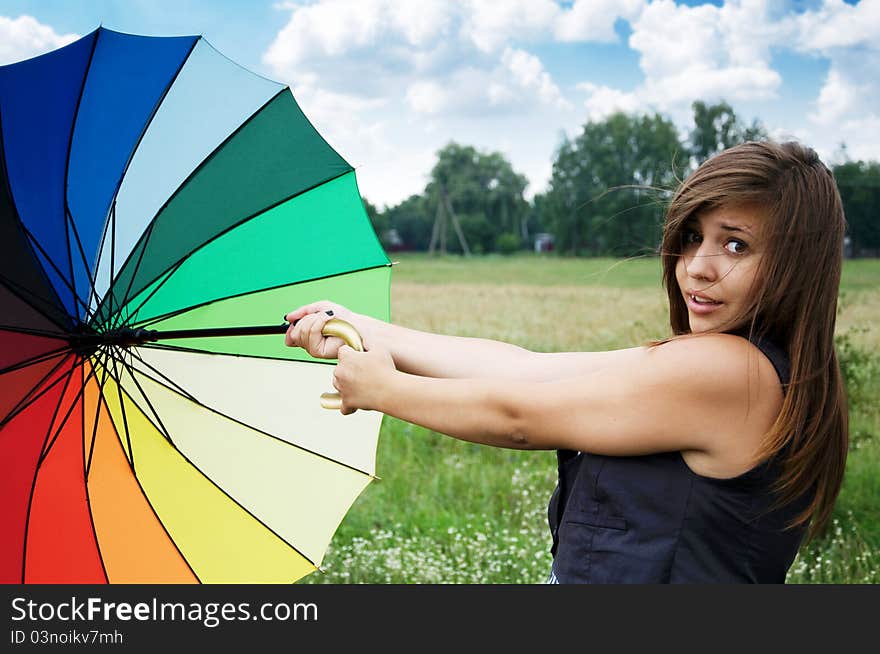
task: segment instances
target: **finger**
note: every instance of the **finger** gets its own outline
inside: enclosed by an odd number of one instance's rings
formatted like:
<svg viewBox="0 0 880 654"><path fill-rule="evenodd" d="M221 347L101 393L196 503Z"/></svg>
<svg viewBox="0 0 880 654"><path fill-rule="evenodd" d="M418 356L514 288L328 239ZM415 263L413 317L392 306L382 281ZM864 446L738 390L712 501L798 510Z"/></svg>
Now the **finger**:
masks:
<svg viewBox="0 0 880 654"><path fill-rule="evenodd" d="M294 339L294 332L295 328L292 324L285 333L284 341L286 346L291 347L295 347L296 343Z"/></svg>
<svg viewBox="0 0 880 654"><path fill-rule="evenodd" d="M322 300L317 302L311 303L300 307L292 311L285 315L285 320L289 322L294 322L306 315L313 313L317 313L333 309L334 304L326 300Z"/></svg>
<svg viewBox="0 0 880 654"><path fill-rule="evenodd" d="M324 313L310 314L311 321L308 326L308 330L305 336L309 346L310 351L316 353L320 351L322 344L326 337L322 333L323 328L326 323L332 317Z"/></svg>
<svg viewBox="0 0 880 654"><path fill-rule="evenodd" d="M291 328L291 340L294 345L300 347L304 347L303 334L304 329L308 327L309 319L308 315L299 319Z"/></svg>

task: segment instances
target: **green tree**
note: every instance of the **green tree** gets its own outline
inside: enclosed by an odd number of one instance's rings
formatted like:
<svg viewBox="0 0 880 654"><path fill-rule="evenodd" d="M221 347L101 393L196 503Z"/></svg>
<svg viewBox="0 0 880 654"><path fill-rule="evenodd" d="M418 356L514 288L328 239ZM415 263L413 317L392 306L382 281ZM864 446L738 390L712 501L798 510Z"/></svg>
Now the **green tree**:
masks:
<svg viewBox="0 0 880 654"><path fill-rule="evenodd" d="M631 256L654 250L659 242L666 195L683 173L688 157L672 122L658 114L641 116L616 113L604 120L585 124L582 133L574 140L565 139L557 151L548 191L536 200L541 222L555 234L557 249L572 254Z"/></svg>
<svg viewBox="0 0 880 654"><path fill-rule="evenodd" d="M495 249L498 236L503 233L517 233L524 241L528 236L528 220L531 210L523 195L528 182L525 176L515 172L507 159L499 152L481 152L472 147L451 142L437 152L437 160L424 194L425 206L431 217L431 227L439 209L448 213L445 198L457 219L470 249L477 251L491 251ZM452 216L448 216L445 225L448 232L446 239L451 251L461 252L461 248L453 229Z"/></svg>
<svg viewBox="0 0 880 654"><path fill-rule="evenodd" d="M715 104L707 104L702 101L696 101L692 104L694 124L689 136L690 152L697 166L713 155L732 146L746 141L767 139L767 133L762 124L756 119L749 125L743 124L731 106L725 100Z"/></svg>
<svg viewBox="0 0 880 654"><path fill-rule="evenodd" d="M420 195L412 195L397 205L386 209L383 213L388 222L389 229L395 229L407 249L422 250L427 250L429 244L433 219L424 197Z"/></svg>
<svg viewBox="0 0 880 654"><path fill-rule="evenodd" d="M880 256L880 162L872 161L850 161L834 167L833 171L843 203L853 256Z"/></svg>

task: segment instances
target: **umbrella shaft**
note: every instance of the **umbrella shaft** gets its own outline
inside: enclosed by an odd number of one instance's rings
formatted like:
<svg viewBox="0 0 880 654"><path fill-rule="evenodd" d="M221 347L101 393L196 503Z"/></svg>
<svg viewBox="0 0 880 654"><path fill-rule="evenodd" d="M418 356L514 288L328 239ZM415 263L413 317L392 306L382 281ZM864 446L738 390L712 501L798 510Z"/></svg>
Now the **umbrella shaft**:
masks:
<svg viewBox="0 0 880 654"><path fill-rule="evenodd" d="M290 323L284 323L280 325L262 326L216 328L159 331L146 329L148 341L157 341L175 339L215 337L248 336L282 334L290 327Z"/></svg>
<svg viewBox="0 0 880 654"><path fill-rule="evenodd" d="M146 343L176 339L248 336L284 334L291 324L286 322L280 325L212 328L158 331L141 328L133 329L119 329L101 333L76 333L67 337L73 350L83 352L91 352L102 346L130 347L142 345Z"/></svg>

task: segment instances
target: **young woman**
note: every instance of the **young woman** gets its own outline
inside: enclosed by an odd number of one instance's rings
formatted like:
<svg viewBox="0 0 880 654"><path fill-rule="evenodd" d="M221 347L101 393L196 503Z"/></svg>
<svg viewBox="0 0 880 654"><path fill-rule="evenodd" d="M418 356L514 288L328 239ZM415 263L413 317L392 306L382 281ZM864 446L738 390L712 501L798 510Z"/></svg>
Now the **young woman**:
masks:
<svg viewBox="0 0 880 654"><path fill-rule="evenodd" d="M559 480L548 509L554 559L551 581L582 583L782 582L804 538L820 533L827 524L842 481L848 444L846 398L833 342L845 220L835 180L813 151L795 143L750 142L728 149L705 162L677 189L666 214L662 247L663 278L670 302L671 337L648 345L606 352L536 353L502 342L424 333L359 315L325 300L288 313L287 345L303 347L315 357L338 358L333 384L342 396L342 413L376 410L459 439L500 447L558 450ZM329 312L352 323L362 334L367 352L357 352L321 332Z"/></svg>

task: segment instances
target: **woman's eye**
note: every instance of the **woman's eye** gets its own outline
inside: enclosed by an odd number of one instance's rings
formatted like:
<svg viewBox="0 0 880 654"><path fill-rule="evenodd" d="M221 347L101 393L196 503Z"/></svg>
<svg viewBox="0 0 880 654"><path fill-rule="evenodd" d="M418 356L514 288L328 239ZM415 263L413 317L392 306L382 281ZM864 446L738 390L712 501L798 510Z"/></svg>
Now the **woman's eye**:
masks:
<svg viewBox="0 0 880 654"><path fill-rule="evenodd" d="M735 239L731 239L724 246L727 251L733 254L743 254L748 248L747 244L742 241Z"/></svg>
<svg viewBox="0 0 880 654"><path fill-rule="evenodd" d="M700 242L700 235L696 232L692 230L685 230L682 235L682 239L684 244L688 245Z"/></svg>

